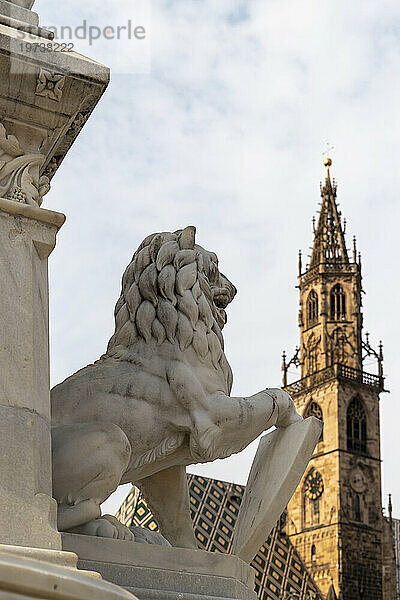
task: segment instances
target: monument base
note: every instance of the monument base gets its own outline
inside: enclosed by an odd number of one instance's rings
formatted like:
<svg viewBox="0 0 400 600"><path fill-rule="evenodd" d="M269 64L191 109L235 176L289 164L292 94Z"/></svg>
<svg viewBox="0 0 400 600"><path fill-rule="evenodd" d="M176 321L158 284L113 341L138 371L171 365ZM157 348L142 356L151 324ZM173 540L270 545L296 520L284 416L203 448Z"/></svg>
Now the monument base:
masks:
<svg viewBox="0 0 400 600"><path fill-rule="evenodd" d="M75 568L77 556L71 553L33 548L14 547L2 545L0 549L0 600L138 600L128 592L102 579L98 573L86 573Z"/></svg>
<svg viewBox="0 0 400 600"><path fill-rule="evenodd" d="M142 600L255 600L254 583L254 574L250 567L235 556L193 550L150 545L134 542L63 533L62 538L63 550L78 554L78 569L99 572L105 580L124 588Z"/></svg>

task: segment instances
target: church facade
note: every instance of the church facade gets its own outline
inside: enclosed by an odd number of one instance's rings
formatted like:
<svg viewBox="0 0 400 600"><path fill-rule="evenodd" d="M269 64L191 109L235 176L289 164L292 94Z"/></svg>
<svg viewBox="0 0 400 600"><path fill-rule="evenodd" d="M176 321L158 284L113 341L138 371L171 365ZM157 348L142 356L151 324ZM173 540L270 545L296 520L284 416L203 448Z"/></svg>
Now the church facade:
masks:
<svg viewBox="0 0 400 600"><path fill-rule="evenodd" d="M321 591L326 595L333 587L339 599L348 600L382 600L382 529L380 430L379 400L384 387L382 344L376 352L370 344L368 335L363 338L362 291L362 269L354 238L352 256L348 253L345 238L345 226L338 208L336 183L330 176L331 159L326 159L327 177L321 192L322 200L318 223L314 223L314 240L310 261L304 269L300 253L298 285L300 300L299 318L300 344L290 362L283 355L284 387L292 396L300 413L305 416L313 415L324 421L324 429L310 464L288 507L287 533ZM378 374L369 374L362 369L365 356L376 357ZM301 379L291 384L287 381L288 370L292 364L301 368Z"/></svg>

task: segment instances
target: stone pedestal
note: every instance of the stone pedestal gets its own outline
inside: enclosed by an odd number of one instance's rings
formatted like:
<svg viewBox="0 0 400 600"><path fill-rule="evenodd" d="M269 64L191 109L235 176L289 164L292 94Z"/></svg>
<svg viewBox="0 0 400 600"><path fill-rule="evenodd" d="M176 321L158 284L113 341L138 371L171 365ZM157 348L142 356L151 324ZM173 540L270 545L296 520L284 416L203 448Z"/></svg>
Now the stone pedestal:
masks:
<svg viewBox="0 0 400 600"><path fill-rule="evenodd" d="M62 214L0 198L0 331L0 421L1 425L0 446L0 543L55 549L62 547L56 525L56 504L51 495L51 450L49 382L48 281L48 257L56 244L56 234L66 218Z"/></svg>
<svg viewBox="0 0 400 600"><path fill-rule="evenodd" d="M6 552L0 552L0 600L113 600L136 600L131 594L120 588L102 580L100 574L94 573L87 574L76 569L76 556L68 553L47 551L27 552L21 548L19 553L16 548L5 547ZM58 562L66 563L66 566L60 566Z"/></svg>
<svg viewBox="0 0 400 600"><path fill-rule="evenodd" d="M251 568L235 556L160 546L155 546L133 542L62 533L62 541L64 550L76 552L79 558L77 568L98 571L104 579L118 585L133 593L141 600L256 600L254 589L254 574Z"/></svg>

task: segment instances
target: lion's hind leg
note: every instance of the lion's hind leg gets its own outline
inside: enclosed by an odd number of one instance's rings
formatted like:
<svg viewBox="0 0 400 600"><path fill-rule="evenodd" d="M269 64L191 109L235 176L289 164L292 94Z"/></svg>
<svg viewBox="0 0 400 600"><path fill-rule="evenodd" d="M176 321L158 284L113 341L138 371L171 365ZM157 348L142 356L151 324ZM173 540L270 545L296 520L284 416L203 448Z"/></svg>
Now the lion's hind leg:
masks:
<svg viewBox="0 0 400 600"><path fill-rule="evenodd" d="M53 494L58 502L58 527L60 531L76 530L85 526L90 522L95 521L100 526L100 504L105 501L118 486L130 460L131 448L127 437L119 427L111 423L85 423L56 427L52 427L53 455ZM104 523L104 532L107 528L108 537L121 537L113 531L108 531L111 527Z"/></svg>
<svg viewBox="0 0 400 600"><path fill-rule="evenodd" d="M137 483L160 527L160 531L172 546L196 549L197 546L190 514L190 504L186 470L184 466L173 466L138 482Z"/></svg>

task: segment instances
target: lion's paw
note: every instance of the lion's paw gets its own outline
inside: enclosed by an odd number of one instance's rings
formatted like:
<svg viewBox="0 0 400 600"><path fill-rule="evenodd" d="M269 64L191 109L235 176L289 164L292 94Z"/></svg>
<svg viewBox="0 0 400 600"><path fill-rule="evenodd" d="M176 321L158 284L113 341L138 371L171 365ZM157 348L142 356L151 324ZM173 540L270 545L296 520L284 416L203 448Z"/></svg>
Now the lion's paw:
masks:
<svg viewBox="0 0 400 600"><path fill-rule="evenodd" d="M267 394L273 398L277 405L278 409L276 427L281 428L285 428L299 421L303 420L303 417L297 413L296 407L293 400L289 394L280 388L271 388L266 390Z"/></svg>
<svg viewBox="0 0 400 600"><path fill-rule="evenodd" d="M134 541L135 537L132 531L117 519L111 515L104 515L85 524L74 530L74 532L86 535L109 538L132 541Z"/></svg>
<svg viewBox="0 0 400 600"><path fill-rule="evenodd" d="M153 531L137 526L131 526L130 529L134 534L136 542L141 543L153 545L166 546L172 547L166 538L163 537L160 533Z"/></svg>

